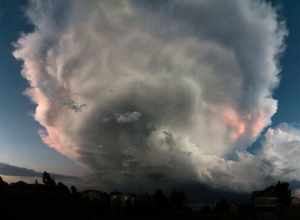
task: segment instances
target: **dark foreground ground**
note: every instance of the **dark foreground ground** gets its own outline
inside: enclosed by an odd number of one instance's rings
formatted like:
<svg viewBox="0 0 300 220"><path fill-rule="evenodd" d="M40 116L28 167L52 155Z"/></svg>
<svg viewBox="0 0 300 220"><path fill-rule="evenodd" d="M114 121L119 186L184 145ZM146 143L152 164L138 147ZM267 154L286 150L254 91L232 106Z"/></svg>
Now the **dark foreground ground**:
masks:
<svg viewBox="0 0 300 220"><path fill-rule="evenodd" d="M83 219L81 220L118 218L127 219L155 219L159 218L172 219L241 219L245 220L250 219L300 219L300 208L293 200L287 183L279 183L262 191L254 192L252 196L251 201L241 204L237 202L230 202L225 199L216 202L209 205L196 208L192 208L187 205L187 199L184 193L179 191L174 191L168 195L164 194L161 190L157 190L155 193L138 195L126 193L116 192L107 193L94 190L89 190L78 192L74 186L68 187L61 183L56 183L47 172L43 174L43 184L28 184L24 182L20 182L9 184L0 179L0 219L37 219L41 220L50 219Z"/></svg>

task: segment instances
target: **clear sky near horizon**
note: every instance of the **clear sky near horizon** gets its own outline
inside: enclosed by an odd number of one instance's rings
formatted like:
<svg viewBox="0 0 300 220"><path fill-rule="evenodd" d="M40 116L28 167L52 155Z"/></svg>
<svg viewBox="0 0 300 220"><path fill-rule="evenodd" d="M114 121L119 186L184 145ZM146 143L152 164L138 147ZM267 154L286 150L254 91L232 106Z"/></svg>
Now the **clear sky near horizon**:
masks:
<svg viewBox="0 0 300 220"><path fill-rule="evenodd" d="M14 43L20 36L23 33L29 32L32 28L24 14L24 9L26 5L26 0L0 0L0 25L1 29L0 40L0 98L1 102L0 117L0 162L40 170L48 170L52 172L68 174L73 174L80 167L76 163L56 152L44 144L41 140L37 131L39 126L32 116L35 105L23 93L28 83L21 77L21 62L16 60L12 54L14 47ZM279 108L273 119L272 127L282 122L286 122L294 124L300 124L300 104L299 100L300 82L299 62L300 44L300 30L299 26L300 12L300 1L288 0L276 1L279 6L283 18L286 22L289 34L286 43L287 48L281 59L281 81L278 87L275 91L274 96L279 101Z"/></svg>

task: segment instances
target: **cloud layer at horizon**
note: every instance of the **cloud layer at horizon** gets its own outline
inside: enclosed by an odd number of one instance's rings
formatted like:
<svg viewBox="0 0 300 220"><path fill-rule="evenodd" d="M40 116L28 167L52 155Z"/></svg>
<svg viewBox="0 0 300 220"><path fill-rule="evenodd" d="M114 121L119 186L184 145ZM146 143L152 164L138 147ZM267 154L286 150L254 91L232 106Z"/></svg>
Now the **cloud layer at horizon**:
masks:
<svg viewBox="0 0 300 220"><path fill-rule="evenodd" d="M207 184L239 190L247 190L264 185L279 175L277 169L287 168L280 163L284 158L273 159L269 154L272 150L282 156L282 149L270 143L279 141L271 134L283 128L271 129L267 132L266 145L258 155L251 155L247 150L264 128L271 124L271 117L277 112L277 102L272 96L272 92L279 82L278 57L283 50L286 30L273 7L264 1L253 0L222 2L215 0L160 1L108 0L83 2L79 0L69 1L48 0L44 1L32 0L27 12L35 28L34 32L23 35L17 42L14 56L24 62L22 74L31 83L26 93L37 104L35 118L41 125L40 135L45 143L59 152L88 166L95 179L105 186L115 186L162 185L171 182L199 181Z"/></svg>

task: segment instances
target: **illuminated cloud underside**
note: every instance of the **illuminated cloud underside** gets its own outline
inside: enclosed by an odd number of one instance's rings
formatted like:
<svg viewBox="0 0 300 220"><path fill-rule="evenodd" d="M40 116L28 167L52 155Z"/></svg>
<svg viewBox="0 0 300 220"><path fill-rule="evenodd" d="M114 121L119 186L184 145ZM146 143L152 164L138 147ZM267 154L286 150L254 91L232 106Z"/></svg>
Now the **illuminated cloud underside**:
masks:
<svg viewBox="0 0 300 220"><path fill-rule="evenodd" d="M257 137L264 128L271 123L271 118L277 110L277 101L272 98L272 91L277 85L279 71L277 59L283 48L283 41L286 34L284 26L279 22L276 11L264 1L252 0L239 0L227 1L209 0L137 1L131 0L117 1L105 0L84 2L80 0L65 1L53 0L43 1L33 0L28 10L29 17L36 28L34 32L22 36L17 42L14 56L24 62L22 74L30 83L27 93L37 105L35 118L41 125L41 137L45 143L59 152L88 166L97 179L101 180L102 186L163 184L169 180L176 181L199 181L217 186L226 186L234 189L245 190L265 184L271 177L269 171L276 168L268 158L268 150L256 156L248 153L246 149ZM271 137L269 130L267 137Z"/></svg>

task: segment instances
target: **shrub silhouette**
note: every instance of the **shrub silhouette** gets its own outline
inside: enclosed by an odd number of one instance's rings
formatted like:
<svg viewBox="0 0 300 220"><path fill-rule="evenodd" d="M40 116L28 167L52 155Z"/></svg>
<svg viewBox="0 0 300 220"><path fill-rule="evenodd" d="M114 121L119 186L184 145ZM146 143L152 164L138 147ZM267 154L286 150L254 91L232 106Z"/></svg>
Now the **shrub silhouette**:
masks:
<svg viewBox="0 0 300 220"><path fill-rule="evenodd" d="M45 171L44 173L43 171L42 179L44 184L48 186L52 187L56 186L56 184L54 180L49 173Z"/></svg>

